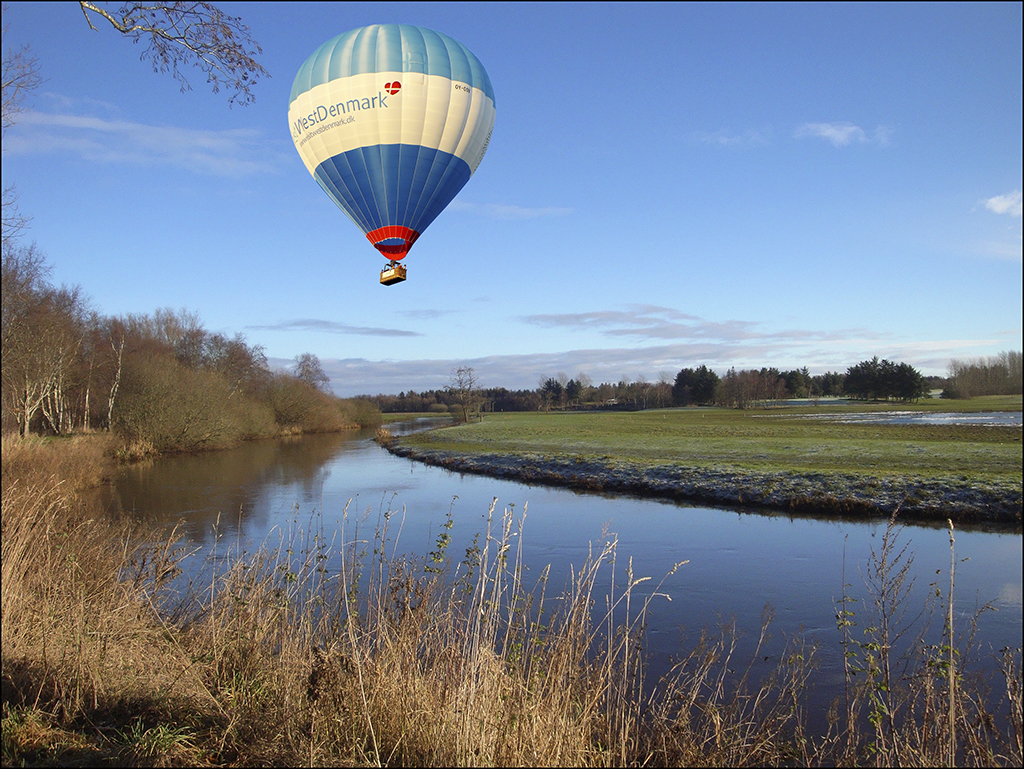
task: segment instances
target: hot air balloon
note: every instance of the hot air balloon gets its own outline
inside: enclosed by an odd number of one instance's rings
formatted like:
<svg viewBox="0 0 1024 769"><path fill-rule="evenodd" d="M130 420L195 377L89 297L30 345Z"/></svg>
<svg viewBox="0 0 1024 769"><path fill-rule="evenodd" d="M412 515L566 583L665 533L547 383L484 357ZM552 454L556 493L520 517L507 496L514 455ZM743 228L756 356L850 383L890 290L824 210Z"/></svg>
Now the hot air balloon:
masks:
<svg viewBox="0 0 1024 769"><path fill-rule="evenodd" d="M406 267L399 263L428 226L454 198L476 170L488 147L495 116L493 89L483 65L464 45L441 33L418 26L384 23L351 30L322 44L302 65L291 88L288 117L293 141L305 165L321 187L389 261L380 278L386 286L406 279Z"/></svg>

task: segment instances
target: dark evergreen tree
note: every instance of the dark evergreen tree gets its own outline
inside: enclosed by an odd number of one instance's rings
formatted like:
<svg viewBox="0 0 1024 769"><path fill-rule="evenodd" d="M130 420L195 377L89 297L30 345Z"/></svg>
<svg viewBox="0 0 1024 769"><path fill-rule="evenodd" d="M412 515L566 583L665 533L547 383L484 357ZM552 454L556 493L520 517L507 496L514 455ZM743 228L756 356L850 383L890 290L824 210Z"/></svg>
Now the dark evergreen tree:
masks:
<svg viewBox="0 0 1024 769"><path fill-rule="evenodd" d="M701 365L698 369L686 368L681 370L677 375L672 390L672 399L674 404L682 406L693 404L709 404L714 402L716 390L719 382L719 376L705 365Z"/></svg>
<svg viewBox="0 0 1024 769"><path fill-rule="evenodd" d="M848 369L843 386L847 395L866 400L880 400L897 399L906 401L915 400L927 394L928 390L927 380L913 367L905 363L897 364L887 360L879 360L877 356L868 361L864 361Z"/></svg>

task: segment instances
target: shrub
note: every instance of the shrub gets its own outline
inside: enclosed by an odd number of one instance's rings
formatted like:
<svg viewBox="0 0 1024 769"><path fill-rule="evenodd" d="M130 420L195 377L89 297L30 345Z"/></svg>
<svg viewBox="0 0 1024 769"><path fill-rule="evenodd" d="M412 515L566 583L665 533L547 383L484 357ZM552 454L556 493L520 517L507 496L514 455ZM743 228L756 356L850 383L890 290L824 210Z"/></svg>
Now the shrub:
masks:
<svg viewBox="0 0 1024 769"><path fill-rule="evenodd" d="M213 372L191 369L166 354L146 357L135 357L126 363L121 384L119 407L114 412L114 430L127 441L147 441L160 453L228 447L239 440L242 431L230 421L229 389L224 379Z"/></svg>
<svg viewBox="0 0 1024 769"><path fill-rule="evenodd" d="M343 420L348 424L362 428L376 427L381 424L382 419L380 410L369 400L362 398L353 398L340 401L339 407Z"/></svg>

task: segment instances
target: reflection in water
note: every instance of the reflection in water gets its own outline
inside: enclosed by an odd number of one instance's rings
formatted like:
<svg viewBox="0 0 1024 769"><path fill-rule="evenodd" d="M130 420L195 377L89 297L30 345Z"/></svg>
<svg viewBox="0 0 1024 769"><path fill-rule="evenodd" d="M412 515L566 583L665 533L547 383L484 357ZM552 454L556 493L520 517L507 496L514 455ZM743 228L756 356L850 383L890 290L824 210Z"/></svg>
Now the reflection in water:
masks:
<svg viewBox="0 0 1024 769"><path fill-rule="evenodd" d="M654 578L643 587L655 586L677 561L689 560L661 588L672 600L656 599L648 619L647 648L652 657L648 680L655 680L683 650L689 650L702 629L733 619L746 635L736 659L753 644L766 603L774 607L773 640L759 663L767 673L777 663L787 639L800 634L819 645L816 704L821 715L842 685L842 650L833 612L846 582L858 598L858 631L865 627L865 566L879 546L886 522L802 517L741 510L721 510L657 501L597 495L454 473L392 456L372 442L372 433L366 431L251 443L232 451L171 458L127 469L117 483L114 507L167 527L181 521L188 540L209 552L214 524L220 519L219 531L249 550L304 526L322 526L328 541L345 520L345 540L372 538L383 509L394 508L388 550L422 556L432 550L450 509L455 523L448 553L456 565L477 534L485 530L487 509L496 496L499 510L514 504L517 520L526 508L523 541L527 585L550 564L549 594L557 593L605 531L618 537L617 591L630 557L636 574ZM976 657L983 660L994 650L1021 645L1021 534L963 528L957 531L956 611L965 630L975 609L991 602L996 611L982 617ZM944 527L912 526L902 531L901 540L915 556L913 602L920 607L949 574L949 540ZM930 638L935 642L943 623L933 618Z"/></svg>
<svg viewBox="0 0 1024 769"><path fill-rule="evenodd" d="M283 495L289 498L289 505L318 506L322 489L331 472L331 463L340 454L366 441L366 432L350 432L250 442L234 450L166 458L129 467L118 480L111 505L114 510L129 512L146 522L171 525L181 523L183 533L195 544L207 544L216 522L221 533L236 534L240 521L245 532L269 529L274 512L273 503Z"/></svg>

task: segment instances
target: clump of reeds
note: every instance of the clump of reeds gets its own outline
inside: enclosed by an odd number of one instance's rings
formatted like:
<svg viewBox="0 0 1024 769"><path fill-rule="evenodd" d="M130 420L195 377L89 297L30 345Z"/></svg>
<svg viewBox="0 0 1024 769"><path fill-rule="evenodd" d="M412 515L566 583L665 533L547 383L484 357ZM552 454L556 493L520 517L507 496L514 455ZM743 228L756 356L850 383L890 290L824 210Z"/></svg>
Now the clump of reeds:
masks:
<svg viewBox="0 0 1024 769"><path fill-rule="evenodd" d="M521 553L526 509L490 507L486 528L462 557L450 552L450 514L431 552L417 558L398 549L404 513L383 499L378 511L344 512L338 531L327 532L318 515L251 552L217 539L203 570L184 580L173 538L155 546L153 535L94 515L61 479L7 484L7 443L3 503L3 762L114 763L134 765L247 764L583 765L1021 764L1020 650L1006 650L1001 661L1007 693L997 713L967 672L970 641L950 622L942 644L930 647L909 630L909 551L899 544L894 520L869 568L868 597L860 606L845 592L837 613L848 663L848 696L837 703L827 735L808 734L804 702L814 668L814 648L794 639L774 673L762 680L737 655L737 630L708 631L660 682L644 681L644 627L652 603L666 590L619 561L615 537L603 537L562 587L549 584L548 572L527 584ZM956 558L951 555L950 582L940 607L948 619ZM751 660L758 659L771 619L767 613Z"/></svg>
<svg viewBox="0 0 1024 769"><path fill-rule="evenodd" d="M625 585L609 587L599 621L594 619L601 574L614 569L615 539L601 542L556 600L547 596L546 575L530 588L524 584L520 533L525 513L517 519L511 506L497 519L492 504L486 532L462 562L450 572L447 526L439 537L436 549L422 560L396 553L401 513L383 509L368 541L359 538L360 522L348 520L330 542L318 528L241 559L211 583L181 630L189 639L212 639L210 690L227 692L225 746L233 756L261 741L268 751L261 759L300 757L312 763L343 762L430 765L573 765L632 762L639 747L642 688L641 626L651 595L638 600L635 588L645 582L627 568Z"/></svg>
<svg viewBox="0 0 1024 769"><path fill-rule="evenodd" d="M389 448L394 445L395 437L386 427L378 427L375 432L374 438L375 442L385 448Z"/></svg>
<svg viewBox="0 0 1024 769"><path fill-rule="evenodd" d="M111 478L113 473L113 465L110 459L112 441L107 434L80 435L60 438L21 437L16 434L5 434L2 441L2 482L4 487L15 482L25 485L39 485L57 479L74 491L97 486Z"/></svg>
<svg viewBox="0 0 1024 769"><path fill-rule="evenodd" d="M5 764L29 759L91 762L99 756L118 757L127 749L119 731L104 733L82 724L108 724L112 714L128 714L154 725L166 723L170 712L192 710L191 703L171 703L169 682L181 660L152 607L151 598L175 572L175 554L164 548L162 559L140 558L131 523L111 521L84 492L103 474L103 444L91 439L61 441L64 456L54 457L52 443L4 441L1 540L2 588L3 755ZM101 733L106 750L98 749L96 735Z"/></svg>
<svg viewBox="0 0 1024 769"><path fill-rule="evenodd" d="M972 662L977 662L976 631L981 616L992 608L988 604L977 609L966 626L957 627L954 618L956 555L953 523L949 520L950 564L947 584L931 583L929 603L922 607L911 604L913 552L899 539L902 529L894 512L886 528L878 552L873 549L866 573L867 597L862 601L849 595L846 583L835 614L842 639L846 691L830 713L831 730L820 743L817 752L838 764L872 764L882 766L1020 766L1022 758L1020 647L1002 649L997 663L1006 688L1005 696L992 698L989 683L971 671ZM928 622L938 610L944 626L939 643L927 643Z"/></svg>

